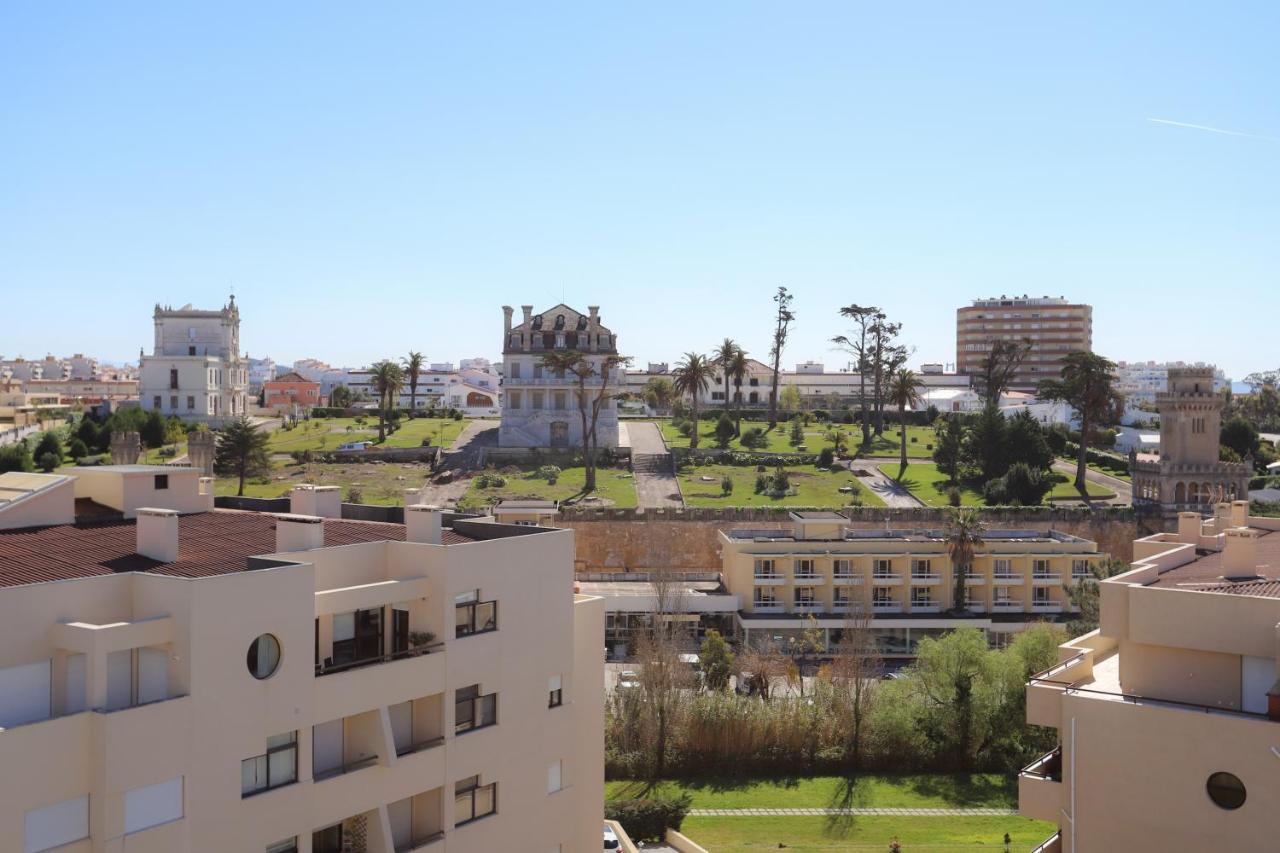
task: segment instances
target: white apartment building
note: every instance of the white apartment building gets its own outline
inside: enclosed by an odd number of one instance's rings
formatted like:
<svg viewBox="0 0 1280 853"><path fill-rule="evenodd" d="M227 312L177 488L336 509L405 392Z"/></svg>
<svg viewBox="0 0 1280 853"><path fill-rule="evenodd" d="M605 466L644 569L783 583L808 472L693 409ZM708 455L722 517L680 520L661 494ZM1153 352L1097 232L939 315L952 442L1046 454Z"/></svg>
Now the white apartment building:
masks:
<svg viewBox="0 0 1280 853"><path fill-rule="evenodd" d="M259 389L267 382L275 379L279 373L277 365L271 357L261 358L251 358L246 356L248 384L253 389Z"/></svg>
<svg viewBox="0 0 1280 853"><path fill-rule="evenodd" d="M1207 368L1213 369L1213 393L1219 393L1231 384L1222 370L1200 362L1194 364L1180 361L1170 362L1131 362L1119 361L1115 373L1115 388L1125 399L1127 406L1154 405L1157 396L1168 390L1168 377L1170 369Z"/></svg>
<svg viewBox="0 0 1280 853"><path fill-rule="evenodd" d="M0 765L12 771L0 777L0 850L139 853L309 853L485 853L510 850L590 851L600 846L603 797L603 608L599 599L573 594L573 531L500 524L491 519L449 519L433 507L407 506L405 525L340 520L337 490L302 485L293 491L293 515L213 510L212 482L188 468L130 466L87 476L0 474ZM95 521L76 516L94 505Z"/></svg>
<svg viewBox="0 0 1280 853"><path fill-rule="evenodd" d="M416 406L420 409L453 407L471 416L498 416L501 403L500 377L492 371L473 368L454 369L450 363L430 366L432 367L419 373L416 394ZM355 393L363 393L371 400L377 400L378 394L371 382L372 370L365 368L348 372L345 384ZM398 396L397 405L408 410L415 399L406 374Z"/></svg>
<svg viewBox="0 0 1280 853"><path fill-rule="evenodd" d="M154 307L155 338L152 355L140 357L139 397L142 408L193 421L219 425L247 413L247 364L239 349L239 312L233 296L227 306L215 311L195 309L189 304L177 309Z"/></svg>

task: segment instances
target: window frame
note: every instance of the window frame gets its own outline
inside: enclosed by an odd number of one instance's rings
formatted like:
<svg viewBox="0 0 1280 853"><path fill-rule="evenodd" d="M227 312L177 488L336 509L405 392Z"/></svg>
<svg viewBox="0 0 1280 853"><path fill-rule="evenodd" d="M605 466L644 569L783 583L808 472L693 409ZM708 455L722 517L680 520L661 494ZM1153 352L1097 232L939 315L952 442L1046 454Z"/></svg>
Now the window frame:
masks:
<svg viewBox="0 0 1280 853"><path fill-rule="evenodd" d="M454 827L458 828L498 813L497 782L491 782L486 785L480 784L481 776L475 775L456 782L455 787L454 813L455 817ZM491 808L482 814L476 814L476 793L488 789ZM470 817L461 821L456 820L458 804L464 796L470 800ZM458 786L471 781L475 780L467 787L459 790Z"/></svg>
<svg viewBox="0 0 1280 853"><path fill-rule="evenodd" d="M498 725L498 712L497 691L487 694L480 693L480 684L475 684L455 691L454 735L461 735ZM459 706L470 705L470 716L467 722L463 723L458 713Z"/></svg>
<svg viewBox="0 0 1280 853"><path fill-rule="evenodd" d="M241 799L247 799L260 794L297 783L299 770L298 731L294 730L269 737L267 741L267 748L265 752L242 760L242 788ZM248 762L255 762L263 760L265 771L265 785L245 791L243 784L243 767ZM272 777L272 757L289 751L293 753L291 778L273 782ZM291 740L272 746L270 744L271 740L291 736Z"/></svg>
<svg viewBox="0 0 1280 853"><path fill-rule="evenodd" d="M498 603L497 599L481 601L477 590L475 599L467 602L455 602L455 639L489 633L498 630ZM492 609L492 616L484 626L477 627L478 620L477 609L490 605ZM466 618L460 621L459 616L463 611L467 612Z"/></svg>

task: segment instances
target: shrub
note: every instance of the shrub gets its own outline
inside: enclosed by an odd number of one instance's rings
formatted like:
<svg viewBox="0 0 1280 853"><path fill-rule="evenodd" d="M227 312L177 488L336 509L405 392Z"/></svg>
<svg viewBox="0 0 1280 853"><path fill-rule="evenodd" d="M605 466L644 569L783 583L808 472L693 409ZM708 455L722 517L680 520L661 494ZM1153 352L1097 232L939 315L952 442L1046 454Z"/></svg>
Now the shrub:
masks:
<svg viewBox="0 0 1280 853"><path fill-rule="evenodd" d="M813 418L818 421L827 421L831 418L829 412L823 409L816 409L811 412Z"/></svg>
<svg viewBox="0 0 1280 853"><path fill-rule="evenodd" d="M727 448L734 435L735 430L733 422L727 415L722 413L717 422L715 429L715 437L717 446L723 449Z"/></svg>
<svg viewBox="0 0 1280 853"><path fill-rule="evenodd" d="M553 485L557 483L559 475L562 473L562 469L556 465L548 464L539 467L535 474L536 478L545 480L548 484Z"/></svg>
<svg viewBox="0 0 1280 853"><path fill-rule="evenodd" d="M357 487L349 485L347 495L347 502L355 504L361 503L363 499L362 491Z"/></svg>
<svg viewBox="0 0 1280 853"><path fill-rule="evenodd" d="M493 473L483 473L476 478L476 486L481 489L490 488L499 488L504 487L507 483L506 479L500 475Z"/></svg>
<svg viewBox="0 0 1280 853"><path fill-rule="evenodd" d="M798 416L791 421L791 425L789 433L789 441L792 446L798 446L804 443L804 436L802 419Z"/></svg>
<svg viewBox="0 0 1280 853"><path fill-rule="evenodd" d="M834 450L830 447L824 447L819 453L817 465L819 468L828 469L832 467L834 460Z"/></svg>
<svg viewBox="0 0 1280 853"><path fill-rule="evenodd" d="M846 408L841 415L841 419L843 423L848 424L854 423L854 416L852 410Z"/></svg>
<svg viewBox="0 0 1280 853"><path fill-rule="evenodd" d="M634 841L661 841L667 829L679 830L690 806L691 798L687 793L675 798L670 798L605 801L605 819L617 821Z"/></svg>
<svg viewBox="0 0 1280 853"><path fill-rule="evenodd" d="M1057 476L1046 470L1032 468L1024 463L1016 463L1003 475L988 482L984 488L984 501L989 505L1010 505L1033 506L1039 505L1047 493L1052 489Z"/></svg>
<svg viewBox="0 0 1280 853"><path fill-rule="evenodd" d="M721 484L722 496L728 496L732 494L734 486L733 480L730 476L726 475L722 478Z"/></svg>
<svg viewBox="0 0 1280 853"><path fill-rule="evenodd" d="M47 473L54 471L61 463L61 456L52 452L46 452L38 457L38 463L41 469Z"/></svg>
<svg viewBox="0 0 1280 853"><path fill-rule="evenodd" d="M675 426L681 435L687 438L691 437L693 434L695 426L694 422L690 421L682 420Z"/></svg>
<svg viewBox="0 0 1280 853"><path fill-rule="evenodd" d="M55 433L50 431L42 433L33 453L34 457L39 461L47 454L52 454L61 459L62 449L61 444Z"/></svg>
<svg viewBox="0 0 1280 853"><path fill-rule="evenodd" d="M770 486L770 478L768 474L760 473L756 477L754 490L756 494L761 494L766 492Z"/></svg>
<svg viewBox="0 0 1280 853"><path fill-rule="evenodd" d="M949 505L953 507L960 507L962 502L962 494L960 489L954 485L947 489L947 497Z"/></svg>
<svg viewBox="0 0 1280 853"><path fill-rule="evenodd" d="M68 454L70 458L77 462L90 454L87 444L77 436L72 438L68 444Z"/></svg>
<svg viewBox="0 0 1280 853"><path fill-rule="evenodd" d="M740 444L745 448L752 450L759 449L767 445L767 439L763 430L758 427L751 427L742 433L740 439Z"/></svg>

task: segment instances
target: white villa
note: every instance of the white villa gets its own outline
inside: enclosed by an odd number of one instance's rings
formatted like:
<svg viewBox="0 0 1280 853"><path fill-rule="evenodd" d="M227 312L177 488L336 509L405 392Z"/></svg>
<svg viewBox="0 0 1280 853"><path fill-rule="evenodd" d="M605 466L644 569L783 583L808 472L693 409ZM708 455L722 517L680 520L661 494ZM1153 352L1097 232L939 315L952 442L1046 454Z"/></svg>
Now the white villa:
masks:
<svg viewBox="0 0 1280 853"><path fill-rule="evenodd" d="M217 426L247 413L248 362L239 350L239 313L233 297L219 310L198 310L188 304L178 309L154 307L155 336L153 353L149 356L140 354L139 398L142 408Z"/></svg>

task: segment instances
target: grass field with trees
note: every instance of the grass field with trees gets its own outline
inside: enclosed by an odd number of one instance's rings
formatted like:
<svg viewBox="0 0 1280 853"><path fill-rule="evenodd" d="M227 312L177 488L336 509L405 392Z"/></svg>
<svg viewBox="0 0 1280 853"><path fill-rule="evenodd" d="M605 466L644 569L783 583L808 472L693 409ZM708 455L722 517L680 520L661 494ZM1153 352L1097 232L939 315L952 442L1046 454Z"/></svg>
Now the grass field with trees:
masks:
<svg viewBox="0 0 1280 853"><path fill-rule="evenodd" d="M480 509L491 505L499 500L518 499L544 499L562 501L583 497L585 470L581 465L562 468L555 466L507 466L499 470L490 470L473 477L467 492L458 502L459 509ZM632 509L638 504L633 475L626 471L612 468L599 467L596 472L596 487L589 497L601 499L601 505ZM554 476L550 475L550 468L555 468Z"/></svg>
<svg viewBox="0 0 1280 853"><path fill-rule="evenodd" d="M778 470L771 467L762 472L755 466L740 466L716 464L702 464L682 468L677 476L685 504L694 507L745 507L750 506L843 507L849 505L884 506L880 497L864 487L845 468L834 471L822 470L812 465L784 467L789 487L787 495L773 496L779 492L757 491L757 480L762 477L773 478ZM731 491L726 492L724 486L726 478L732 485ZM852 490L843 493L842 488Z"/></svg>

